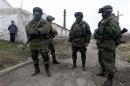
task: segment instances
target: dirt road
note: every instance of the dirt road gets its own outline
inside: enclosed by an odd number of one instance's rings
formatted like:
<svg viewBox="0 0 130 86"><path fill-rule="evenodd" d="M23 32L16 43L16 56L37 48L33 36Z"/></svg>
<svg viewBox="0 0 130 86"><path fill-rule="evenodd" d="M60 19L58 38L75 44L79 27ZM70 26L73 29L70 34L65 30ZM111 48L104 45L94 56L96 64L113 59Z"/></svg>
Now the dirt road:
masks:
<svg viewBox="0 0 130 86"><path fill-rule="evenodd" d="M86 67L87 71L83 72L81 69L81 61L80 54L78 54L78 62L77 60L78 67L77 69L71 70L70 68L72 65L72 60L71 58L65 59L59 59L59 60L61 64L57 65L53 65L51 62L50 65L51 67L50 68L52 75L50 78L47 78L44 71L44 66L41 62L40 69L41 67L41 73L34 77L30 76L33 72L33 67L32 63L24 66L20 68L2 76L0 76L0 86L102 86L104 80L106 80L106 78L100 77L95 75L100 71L98 64L97 51L96 46L92 40L88 48L87 52ZM116 64L117 68L117 72L114 81L114 85L112 86L130 86L130 75L129 77L130 71L130 64L120 59L119 56L118 56Z"/></svg>

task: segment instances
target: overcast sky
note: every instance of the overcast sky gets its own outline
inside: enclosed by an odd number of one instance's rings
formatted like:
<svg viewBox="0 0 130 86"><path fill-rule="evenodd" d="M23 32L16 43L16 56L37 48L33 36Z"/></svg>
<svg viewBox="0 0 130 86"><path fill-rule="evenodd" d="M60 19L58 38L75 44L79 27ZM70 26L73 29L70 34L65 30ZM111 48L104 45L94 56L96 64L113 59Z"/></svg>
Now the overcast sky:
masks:
<svg viewBox="0 0 130 86"><path fill-rule="evenodd" d="M122 14L124 15L120 17L120 25L122 28L125 27L129 29L130 31L130 19L129 21L130 15L130 0L23 0L22 9L24 9L32 13L32 9L37 6L42 8L44 13L51 15L55 17L55 21L54 22L62 26L63 26L63 10L66 9L67 13L67 20L66 25L69 30L72 24L75 20L74 13L78 11L79 11L83 12L84 16L84 20L88 22L91 28L92 32L93 32L94 29L97 28L97 25L101 18L101 14L98 14L98 9L105 5L112 5L114 10L114 13L117 14L117 10L119 10L121 15ZM19 9L22 0L6 0L14 7L18 7Z"/></svg>

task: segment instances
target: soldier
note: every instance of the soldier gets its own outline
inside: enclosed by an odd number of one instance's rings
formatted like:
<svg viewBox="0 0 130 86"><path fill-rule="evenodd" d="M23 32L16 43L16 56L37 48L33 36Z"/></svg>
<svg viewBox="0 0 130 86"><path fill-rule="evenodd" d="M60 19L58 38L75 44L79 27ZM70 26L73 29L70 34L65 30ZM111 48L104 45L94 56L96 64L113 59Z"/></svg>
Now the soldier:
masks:
<svg viewBox="0 0 130 86"><path fill-rule="evenodd" d="M53 61L54 64L58 64L60 63L56 60L55 51L53 40L53 37L54 39L57 34L58 34L56 30L52 28L54 27L51 26L53 20L55 20L55 18L51 16L47 16L46 18L49 23L51 27L50 29L52 29L50 31L48 43L48 48L50 49Z"/></svg>
<svg viewBox="0 0 130 86"><path fill-rule="evenodd" d="M97 74L98 75L105 76L104 65L102 64L102 60L99 50L98 53L98 62L102 71L101 73ZM98 33L97 35L98 31L98 27L96 30L95 28L94 35L94 39L96 39L96 43L97 49L98 51L98 47L99 41L97 37L98 37Z"/></svg>
<svg viewBox="0 0 130 86"><path fill-rule="evenodd" d="M70 30L69 37L69 42L71 42L72 46L72 55L73 65L72 69L76 68L77 67L76 64L77 57L77 53L79 50L81 54L82 64L82 70L85 71L86 71L85 67L86 59L86 49L87 51L86 45L87 47L89 43L91 38L91 33L90 28L88 24L89 23L87 23L81 19L83 19L83 13L81 12L76 12L74 15L76 19L76 20L73 24Z"/></svg>
<svg viewBox="0 0 130 86"><path fill-rule="evenodd" d="M43 59L44 59L45 65L45 71L48 77L52 76L51 75L49 69L49 63L48 48L48 37L50 29L50 25L47 22L47 21L42 18L43 13L41 8L37 7L33 8L33 14L34 16L32 20L27 24L25 28L26 28L26 30L27 36L29 41L30 39L30 44L32 57L35 69L34 75L33 73L32 76L36 75L40 73L39 63L38 54L40 53Z"/></svg>
<svg viewBox="0 0 130 86"><path fill-rule="evenodd" d="M98 52L99 58L101 58L102 63L103 67L102 65L102 72L98 75L104 75L104 73L107 73L108 74L107 79L104 83L103 86L112 86L112 81L114 76L115 70L115 57L116 45L117 47L116 42L119 37L120 39L120 33L121 31L118 20L114 17L112 16L114 15L111 15L113 10L112 6L108 5L105 6L99 9L99 13L103 14L102 15L102 19L99 23L98 25L98 29L96 35L96 39L98 39L98 46L99 54Z"/></svg>
<svg viewBox="0 0 130 86"><path fill-rule="evenodd" d="M14 21L12 19L11 21L11 25L9 25L8 29L10 33L10 42L14 43L15 41L15 37L17 33L18 29L17 26L16 26Z"/></svg>

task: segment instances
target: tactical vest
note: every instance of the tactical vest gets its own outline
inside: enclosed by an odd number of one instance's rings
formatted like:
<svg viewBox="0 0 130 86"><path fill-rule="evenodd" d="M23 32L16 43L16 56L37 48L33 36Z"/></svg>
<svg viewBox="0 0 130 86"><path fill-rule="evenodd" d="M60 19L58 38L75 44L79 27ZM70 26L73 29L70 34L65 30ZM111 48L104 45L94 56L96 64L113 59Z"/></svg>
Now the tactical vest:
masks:
<svg viewBox="0 0 130 86"><path fill-rule="evenodd" d="M101 39L104 39L105 40L105 39L111 39L112 37L110 37L110 35L107 32L105 28L110 25L109 24L111 20L114 19L113 17L110 18L106 20L106 21L102 20L99 22L98 27L100 28L98 29L98 34L101 36ZM99 37L100 38L100 37Z"/></svg>
<svg viewBox="0 0 130 86"><path fill-rule="evenodd" d="M100 41L104 40L108 40L113 39L115 41L115 45L118 46L120 43L121 34L113 36L111 36L106 32L105 28L108 26L109 26L110 21L115 18L112 17L110 18L106 21L104 25L102 24L101 24L103 20L100 21L98 26L99 28L96 34L96 38L99 39L100 39Z"/></svg>
<svg viewBox="0 0 130 86"><path fill-rule="evenodd" d="M71 34L72 39L75 38L82 37L86 37L87 35L86 31L87 33L86 28L86 23L87 22L83 21L79 24L74 23Z"/></svg>

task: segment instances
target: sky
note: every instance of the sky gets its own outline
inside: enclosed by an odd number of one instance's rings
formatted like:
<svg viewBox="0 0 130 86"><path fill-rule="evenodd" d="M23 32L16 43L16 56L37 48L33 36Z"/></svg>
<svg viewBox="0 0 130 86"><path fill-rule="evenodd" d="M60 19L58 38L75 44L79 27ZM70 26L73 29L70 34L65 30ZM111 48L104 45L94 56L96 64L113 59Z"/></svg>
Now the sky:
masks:
<svg viewBox="0 0 130 86"><path fill-rule="evenodd" d="M34 7L41 7L43 10L43 12L49 15L51 15L55 17L55 20L53 22L58 24L62 26L63 26L63 10L66 9L66 26L68 30L69 28L70 30L71 26L75 20L74 13L80 11L81 13L82 11L84 16L83 20L87 22L90 26L92 33L97 27L98 22L101 20L101 14L98 14L98 9L106 5L111 5L113 8L113 13L117 14L117 11L119 11L122 16L121 16L119 21L122 28L126 27L130 32L130 20L128 20L130 17L130 4L129 6L130 0L23 0L23 2L21 8L26 10L32 13L33 6ZM15 7L19 8L22 0L6 0L14 7Z"/></svg>

